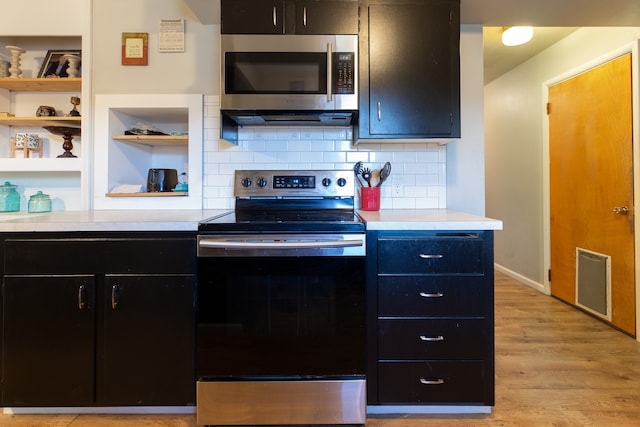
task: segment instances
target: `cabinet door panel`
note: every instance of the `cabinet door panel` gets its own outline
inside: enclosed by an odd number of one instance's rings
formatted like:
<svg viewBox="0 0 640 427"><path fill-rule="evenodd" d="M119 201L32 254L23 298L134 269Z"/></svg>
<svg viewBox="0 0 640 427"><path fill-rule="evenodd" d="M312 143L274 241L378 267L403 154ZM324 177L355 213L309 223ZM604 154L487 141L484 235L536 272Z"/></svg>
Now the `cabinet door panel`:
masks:
<svg viewBox="0 0 640 427"><path fill-rule="evenodd" d="M484 333L483 335L484 319L381 319L378 323L379 348L378 359L395 359L399 360L418 359L482 359L484 355L483 351Z"/></svg>
<svg viewBox="0 0 640 427"><path fill-rule="evenodd" d="M313 34L317 35L328 34L358 34L358 5L356 1L307 0L295 2L295 18L293 31L297 34Z"/></svg>
<svg viewBox="0 0 640 427"><path fill-rule="evenodd" d="M273 0L269 1L261 0L222 0L221 5L221 34L284 34L284 29L285 10L283 0Z"/></svg>
<svg viewBox="0 0 640 427"><path fill-rule="evenodd" d="M379 398L381 404L414 404L418 403L437 404L480 404L484 403L484 370L482 362L380 362L379 367Z"/></svg>
<svg viewBox="0 0 640 427"><path fill-rule="evenodd" d="M369 39L368 44L369 63L368 124L364 137L427 137L431 136L454 137L459 136L459 25L453 2L424 2L417 4L370 4L369 9Z"/></svg>
<svg viewBox="0 0 640 427"><path fill-rule="evenodd" d="M195 402L194 347L194 275L168 276L119 276L107 275L104 291L103 333L99 335L97 401L102 404L117 405L133 404L189 404Z"/></svg>
<svg viewBox="0 0 640 427"><path fill-rule="evenodd" d="M3 288L4 331L3 340L4 355L2 393L2 404L6 406L68 406L90 404L94 401L95 298L95 286L93 276L5 277Z"/></svg>

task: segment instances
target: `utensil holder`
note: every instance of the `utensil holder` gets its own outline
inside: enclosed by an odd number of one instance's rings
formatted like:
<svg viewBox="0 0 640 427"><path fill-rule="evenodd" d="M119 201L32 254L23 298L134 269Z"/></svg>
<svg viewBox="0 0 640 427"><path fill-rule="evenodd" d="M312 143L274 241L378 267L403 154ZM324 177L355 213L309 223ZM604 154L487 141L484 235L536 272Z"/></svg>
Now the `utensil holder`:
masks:
<svg viewBox="0 0 640 427"><path fill-rule="evenodd" d="M367 211L378 211L380 208L380 187L361 187L361 209Z"/></svg>

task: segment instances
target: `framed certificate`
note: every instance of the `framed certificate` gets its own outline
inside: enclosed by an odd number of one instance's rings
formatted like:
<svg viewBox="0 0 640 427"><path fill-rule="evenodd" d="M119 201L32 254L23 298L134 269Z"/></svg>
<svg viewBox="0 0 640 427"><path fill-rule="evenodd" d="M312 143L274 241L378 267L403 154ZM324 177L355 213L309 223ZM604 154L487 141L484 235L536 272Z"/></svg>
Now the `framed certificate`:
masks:
<svg viewBox="0 0 640 427"><path fill-rule="evenodd" d="M148 33L122 33L122 65L148 65Z"/></svg>

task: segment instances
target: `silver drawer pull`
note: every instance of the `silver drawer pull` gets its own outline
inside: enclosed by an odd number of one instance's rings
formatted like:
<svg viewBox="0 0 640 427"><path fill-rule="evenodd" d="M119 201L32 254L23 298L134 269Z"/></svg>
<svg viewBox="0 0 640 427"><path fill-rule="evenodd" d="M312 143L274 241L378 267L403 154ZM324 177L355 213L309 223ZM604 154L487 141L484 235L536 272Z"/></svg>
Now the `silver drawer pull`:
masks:
<svg viewBox="0 0 640 427"><path fill-rule="evenodd" d="M423 259L441 259L445 256L441 254L419 254L419 257Z"/></svg>
<svg viewBox="0 0 640 427"><path fill-rule="evenodd" d="M443 341L444 339L445 338L441 335L432 337L421 335L419 337L421 341L430 342Z"/></svg>
<svg viewBox="0 0 640 427"><path fill-rule="evenodd" d="M444 296L444 294L439 292L437 293L430 293L420 292L419 295L420 297L427 298L440 298Z"/></svg>
<svg viewBox="0 0 640 427"><path fill-rule="evenodd" d="M444 384L444 380L442 379L432 379L420 378L420 382L421 384L430 385L437 385Z"/></svg>

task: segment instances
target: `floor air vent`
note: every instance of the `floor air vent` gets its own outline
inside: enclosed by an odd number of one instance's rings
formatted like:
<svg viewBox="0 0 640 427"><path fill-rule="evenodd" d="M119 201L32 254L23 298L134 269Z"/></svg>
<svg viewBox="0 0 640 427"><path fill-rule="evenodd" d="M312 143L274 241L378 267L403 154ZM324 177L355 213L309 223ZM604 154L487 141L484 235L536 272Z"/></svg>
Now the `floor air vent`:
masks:
<svg viewBox="0 0 640 427"><path fill-rule="evenodd" d="M610 256L605 255L579 248L576 248L576 305L597 316L611 321L610 260Z"/></svg>

